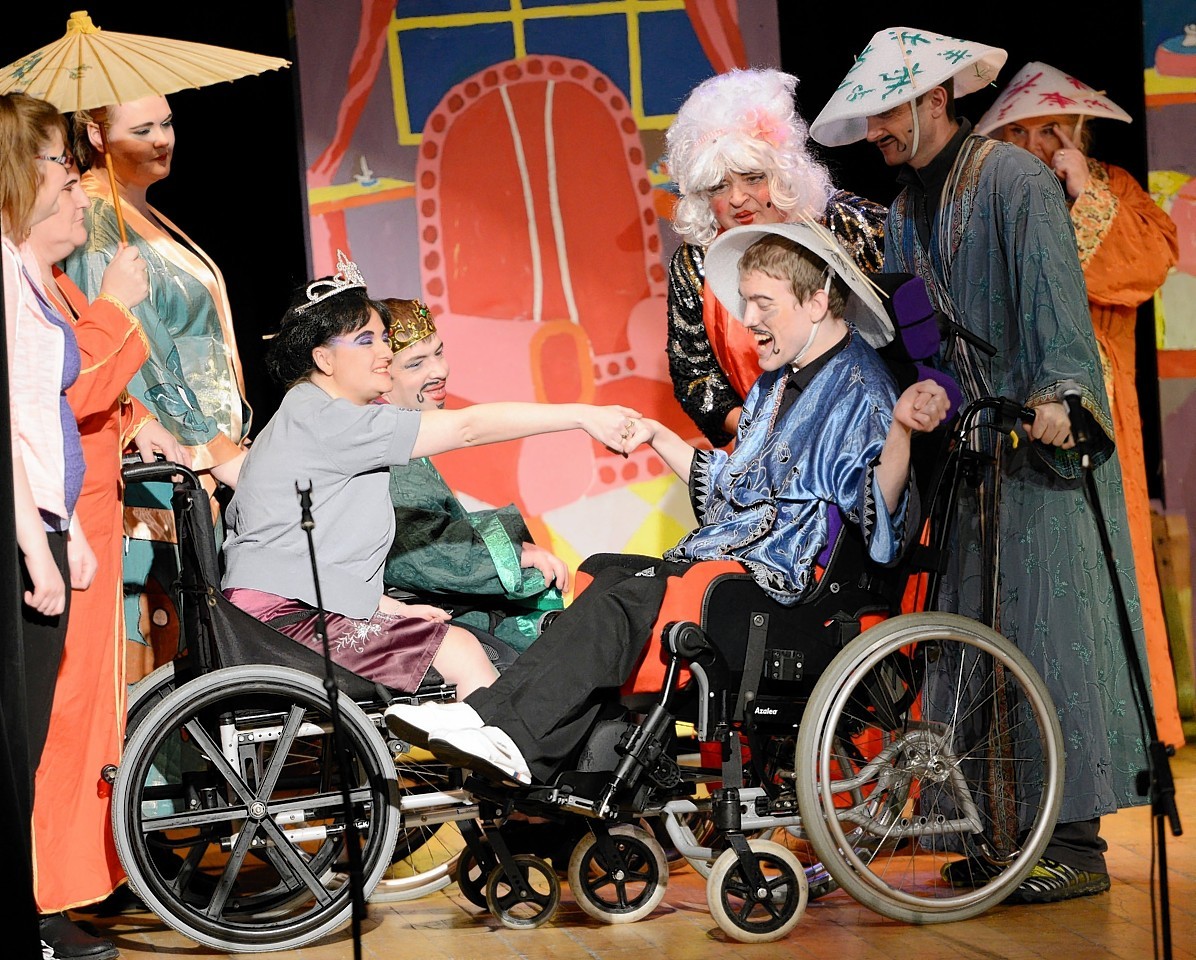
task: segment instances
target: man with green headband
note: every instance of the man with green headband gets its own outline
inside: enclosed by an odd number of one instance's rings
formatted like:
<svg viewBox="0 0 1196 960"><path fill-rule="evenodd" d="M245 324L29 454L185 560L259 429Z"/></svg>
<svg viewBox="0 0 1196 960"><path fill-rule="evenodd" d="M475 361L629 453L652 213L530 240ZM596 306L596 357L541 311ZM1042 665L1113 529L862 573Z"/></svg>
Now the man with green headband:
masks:
<svg viewBox="0 0 1196 960"><path fill-rule="evenodd" d="M940 607L982 620L985 603L979 520L1000 506L997 629L1019 646L1046 681L1059 712L1067 749L1064 800L1057 828L1041 861L1010 898L1013 903L1052 902L1109 890L1099 817L1147 800L1136 791L1135 776L1147 764L1109 572L1093 514L1084 505L1082 470L1063 397L1075 396L1092 417L1092 461L1130 614L1134 642L1142 657L1142 626L1118 460L1074 235L1060 181L1040 160L1022 149L973 134L970 123L955 117L954 100L992 83L1007 56L1003 50L918 29L897 27L876 32L810 129L814 139L831 147L865 139L877 147L904 187L888 213L884 270L921 275L937 307L953 322L940 363L955 375L968 400L995 395L1010 397L1037 412L1028 430L1033 441L1003 463L999 505L992 503L991 485L961 491L956 547L948 558ZM943 869L946 881L965 888L990 868L984 859L968 857ZM976 441L986 451L994 443L990 430Z"/></svg>

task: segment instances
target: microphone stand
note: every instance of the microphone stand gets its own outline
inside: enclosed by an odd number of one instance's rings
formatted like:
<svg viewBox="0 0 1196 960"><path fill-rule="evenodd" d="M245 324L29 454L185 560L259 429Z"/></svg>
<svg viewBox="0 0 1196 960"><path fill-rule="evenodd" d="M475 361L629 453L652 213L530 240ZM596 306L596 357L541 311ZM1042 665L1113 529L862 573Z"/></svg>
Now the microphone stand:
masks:
<svg viewBox="0 0 1196 960"><path fill-rule="evenodd" d="M329 700L335 756L341 768L340 784L345 813L345 831L350 889L353 950L354 960L361 960L361 924L366 915L359 834L352 806L349 774L353 767L353 760L348 750L338 700L339 692L333 670L318 574L313 535L315 524L312 513L311 481L304 490L294 483L301 505L301 527L306 533L315 589L316 609L316 633L321 643L325 667L324 687Z"/></svg>
<svg viewBox="0 0 1196 960"><path fill-rule="evenodd" d="M1093 511L1117 606L1119 623L1132 683L1148 735L1147 769L1139 772L1137 780L1138 793L1149 797L1155 826L1159 863L1159 891L1163 954L1164 960L1172 960L1169 888L1165 823L1169 823L1172 835L1178 837L1183 833L1176 803L1174 781L1169 760L1175 748L1160 742L1143 667L1134 644L1124 592L1114 564L1114 555L1097 489L1091 457L1091 445L1086 422L1090 414L1080 405L1078 393L1066 393L1061 398L1067 410L1077 451L1080 455L1087 499Z"/></svg>

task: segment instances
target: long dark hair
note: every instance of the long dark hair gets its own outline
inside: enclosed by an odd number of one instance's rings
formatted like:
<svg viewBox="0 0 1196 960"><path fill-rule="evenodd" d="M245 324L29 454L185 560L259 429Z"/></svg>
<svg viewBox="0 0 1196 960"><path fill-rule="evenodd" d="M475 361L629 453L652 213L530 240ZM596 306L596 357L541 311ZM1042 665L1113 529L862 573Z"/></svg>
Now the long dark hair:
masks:
<svg viewBox="0 0 1196 960"><path fill-rule="evenodd" d="M309 301L306 284L293 292L290 304L282 319L279 332L270 342L265 359L267 370L276 382L288 389L298 383L309 379L316 368L312 351L336 337L348 335L362 328L370 319L371 311L377 312L384 326L389 324L389 313L385 304L370 297L364 288L353 288L341 291L315 303Z"/></svg>

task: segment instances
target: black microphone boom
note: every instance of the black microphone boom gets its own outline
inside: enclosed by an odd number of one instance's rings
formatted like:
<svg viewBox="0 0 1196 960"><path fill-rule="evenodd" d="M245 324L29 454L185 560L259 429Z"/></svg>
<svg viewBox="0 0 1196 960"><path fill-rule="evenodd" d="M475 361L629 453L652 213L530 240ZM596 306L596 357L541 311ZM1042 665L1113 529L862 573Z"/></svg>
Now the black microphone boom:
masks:
<svg viewBox="0 0 1196 960"><path fill-rule="evenodd" d="M353 759L348 749L348 738L345 732L338 699L339 691L334 673L320 588L313 534L315 524L312 512L312 485L310 481L305 489L294 483L301 507L301 527L306 533L314 584L316 607L316 634L321 643L325 667L324 687L329 699L334 751L341 768L340 784L345 813L345 842L351 905L351 925L354 960L361 960L361 924L366 915L359 832L350 789L348 771L352 769Z"/></svg>

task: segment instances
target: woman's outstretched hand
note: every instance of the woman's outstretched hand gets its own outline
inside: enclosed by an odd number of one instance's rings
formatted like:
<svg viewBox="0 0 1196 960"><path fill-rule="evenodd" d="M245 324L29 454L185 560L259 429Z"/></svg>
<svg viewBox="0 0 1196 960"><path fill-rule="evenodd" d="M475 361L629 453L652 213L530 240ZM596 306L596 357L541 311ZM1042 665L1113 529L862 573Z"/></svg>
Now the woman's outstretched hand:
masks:
<svg viewBox="0 0 1196 960"><path fill-rule="evenodd" d="M637 410L620 405L612 405L603 407L591 406L585 407L579 424L592 437L614 452L624 453L627 440L633 433L641 415Z"/></svg>

